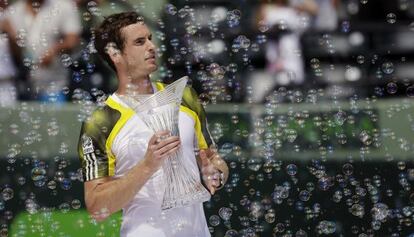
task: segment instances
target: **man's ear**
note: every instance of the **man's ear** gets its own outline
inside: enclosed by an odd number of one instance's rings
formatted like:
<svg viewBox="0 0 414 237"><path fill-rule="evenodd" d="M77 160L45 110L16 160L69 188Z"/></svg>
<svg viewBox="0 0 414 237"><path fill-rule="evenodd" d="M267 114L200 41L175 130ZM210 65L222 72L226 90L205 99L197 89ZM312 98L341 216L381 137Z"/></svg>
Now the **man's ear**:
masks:
<svg viewBox="0 0 414 237"><path fill-rule="evenodd" d="M110 42L106 45L105 50L105 52L108 54L112 61L115 65L119 63L119 57L123 57L121 55L121 51L119 50L114 42Z"/></svg>

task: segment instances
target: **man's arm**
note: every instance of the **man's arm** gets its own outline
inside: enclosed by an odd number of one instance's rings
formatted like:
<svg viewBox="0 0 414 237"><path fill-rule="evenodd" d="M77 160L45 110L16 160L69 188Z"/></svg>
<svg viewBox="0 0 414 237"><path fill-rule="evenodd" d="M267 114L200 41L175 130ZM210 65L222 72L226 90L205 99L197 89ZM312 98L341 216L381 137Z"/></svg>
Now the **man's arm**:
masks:
<svg viewBox="0 0 414 237"><path fill-rule="evenodd" d="M169 134L168 130L162 132L158 132L152 136L148 144L147 152L144 157L143 161L134 166L127 174L117 179L110 177L106 177L84 182L86 208L93 218L99 221L103 220L111 214L121 209L131 201L136 194L144 185L152 175L154 173L160 168L164 160L178 149L180 145L179 137L173 136L167 138L159 142L159 137Z"/></svg>

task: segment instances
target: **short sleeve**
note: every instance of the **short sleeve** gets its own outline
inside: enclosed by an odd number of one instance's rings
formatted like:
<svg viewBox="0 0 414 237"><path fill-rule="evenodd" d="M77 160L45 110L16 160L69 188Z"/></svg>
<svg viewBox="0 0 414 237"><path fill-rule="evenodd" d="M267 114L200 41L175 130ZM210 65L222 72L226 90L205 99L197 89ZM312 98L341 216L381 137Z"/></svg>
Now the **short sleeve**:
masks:
<svg viewBox="0 0 414 237"><path fill-rule="evenodd" d="M199 101L198 95L195 90L191 87L186 87L184 91L183 98L183 105L187 107L193 111L197 114L196 129L196 137L199 149L205 149L209 147L214 144L215 144L210 132L208 128L208 124L206 114L204 108Z"/></svg>
<svg viewBox="0 0 414 237"><path fill-rule="evenodd" d="M106 140L105 135L102 131L103 127L101 127L92 121L82 123L82 127L78 145L78 151L81 164L82 172L84 181L89 181L95 179L109 176L108 161L108 156L106 152L105 143Z"/></svg>

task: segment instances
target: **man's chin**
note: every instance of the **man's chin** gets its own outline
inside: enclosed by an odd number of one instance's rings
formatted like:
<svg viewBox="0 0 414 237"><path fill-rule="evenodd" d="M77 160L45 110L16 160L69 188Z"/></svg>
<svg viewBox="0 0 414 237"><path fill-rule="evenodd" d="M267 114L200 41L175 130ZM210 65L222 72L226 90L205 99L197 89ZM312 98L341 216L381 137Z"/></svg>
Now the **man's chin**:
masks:
<svg viewBox="0 0 414 237"><path fill-rule="evenodd" d="M150 70L150 73L157 71L158 67L157 65L152 65L149 70Z"/></svg>

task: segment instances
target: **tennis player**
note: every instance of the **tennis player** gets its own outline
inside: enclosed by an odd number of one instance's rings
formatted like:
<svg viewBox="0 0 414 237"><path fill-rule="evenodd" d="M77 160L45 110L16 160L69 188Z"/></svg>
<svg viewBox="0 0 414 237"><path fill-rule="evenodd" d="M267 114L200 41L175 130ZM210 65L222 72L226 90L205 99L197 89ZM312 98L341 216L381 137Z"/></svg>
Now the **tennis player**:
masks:
<svg viewBox="0 0 414 237"><path fill-rule="evenodd" d="M190 171L199 173L205 185L212 195L226 183L229 168L214 148L214 142L208 130L205 113L196 93L190 86L185 88L179 115L179 123L180 137L169 135L169 131L159 131L154 134L131 108L121 101L120 96L131 92L144 98L164 88L166 84L150 81L150 74L157 70L156 55L156 48L152 40L152 34L139 15L135 12L125 12L108 16L95 31L95 46L99 54L116 72L118 81L118 88L106 101L104 106L100 106L82 125L79 143L79 153L83 172L86 206L89 213L99 221L122 209L123 215L121 230L121 237L187 237L201 237L210 236L205 217L202 203L163 211L161 207L164 189L163 174L161 167L165 159L181 147L183 151L185 164Z"/></svg>

